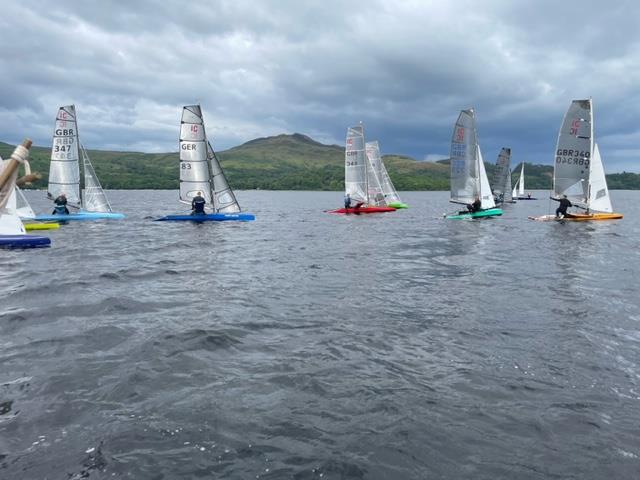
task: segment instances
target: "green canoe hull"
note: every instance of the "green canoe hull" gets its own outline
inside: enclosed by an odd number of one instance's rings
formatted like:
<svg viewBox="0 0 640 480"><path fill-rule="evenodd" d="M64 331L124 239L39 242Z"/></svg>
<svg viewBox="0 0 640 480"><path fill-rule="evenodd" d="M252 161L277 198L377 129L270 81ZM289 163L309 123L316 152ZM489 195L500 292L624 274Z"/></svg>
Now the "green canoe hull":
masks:
<svg viewBox="0 0 640 480"><path fill-rule="evenodd" d="M404 209L408 208L408 205L404 203L400 202L392 202L388 204L388 206L397 209Z"/></svg>
<svg viewBox="0 0 640 480"><path fill-rule="evenodd" d="M489 209L480 211L472 213L456 214L447 215L446 218L449 219L460 219L479 218L495 216L500 216L504 212L499 208L493 208Z"/></svg>

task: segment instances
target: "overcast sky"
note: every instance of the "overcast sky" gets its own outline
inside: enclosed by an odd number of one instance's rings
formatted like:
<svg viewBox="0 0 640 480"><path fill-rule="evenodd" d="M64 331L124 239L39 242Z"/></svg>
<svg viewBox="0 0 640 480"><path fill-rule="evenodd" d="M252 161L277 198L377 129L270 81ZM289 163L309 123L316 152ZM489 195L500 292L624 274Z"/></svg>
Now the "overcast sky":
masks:
<svg viewBox="0 0 640 480"><path fill-rule="evenodd" d="M640 1L540 0L440 0L343 2L334 0L228 1L139 0L128 2L86 1L6 0L0 14L0 121L0 140L14 143L29 135L37 145L49 146L57 107L72 103L76 104L81 139L87 148L146 151L176 151L181 106L200 102L213 148L223 150L258 137L298 132L324 143L343 144L347 126L363 121L367 140L379 139L383 153L407 154L421 160L448 157L452 126L461 108L476 108L479 138L485 160L494 162L501 146L512 146L514 164L523 161L551 164L559 126L572 99L593 97L596 135L607 172L640 170Z"/></svg>

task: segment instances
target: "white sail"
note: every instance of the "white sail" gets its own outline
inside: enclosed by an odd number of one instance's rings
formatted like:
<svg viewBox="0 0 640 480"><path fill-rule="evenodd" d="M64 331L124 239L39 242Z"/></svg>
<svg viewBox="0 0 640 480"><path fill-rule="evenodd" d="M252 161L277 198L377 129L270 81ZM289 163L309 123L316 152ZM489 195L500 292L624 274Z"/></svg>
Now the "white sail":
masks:
<svg viewBox="0 0 640 480"><path fill-rule="evenodd" d="M455 124L451 144L450 161L451 175L450 179L451 197L450 202L469 204L474 202L476 198L480 197L482 204L481 209L495 208L495 205L484 166L480 149L478 145L474 109L462 110Z"/></svg>
<svg viewBox="0 0 640 480"><path fill-rule="evenodd" d="M376 141L366 143L366 152L368 159L370 156L376 159L380 184L382 189L382 193L384 197L384 204L388 205L392 203L402 203L402 202L391 180L383 161L380 151L379 143Z"/></svg>
<svg viewBox="0 0 640 480"><path fill-rule="evenodd" d="M505 202L511 202L512 200L510 163L511 153L511 149L503 147L496 162L496 167L493 184L493 191L494 197L500 199Z"/></svg>
<svg viewBox="0 0 640 480"><path fill-rule="evenodd" d="M521 166L521 170L519 179L513 189L512 196L517 198L518 197L523 197L524 195L525 188L524 179L524 161Z"/></svg>
<svg viewBox="0 0 640 480"><path fill-rule="evenodd" d="M382 179L383 167L379 149L379 145L377 141L366 142L365 146L367 162L367 173L368 195L371 205L380 206L384 206L388 204L388 201L385 197L382 185Z"/></svg>
<svg viewBox="0 0 640 480"><path fill-rule="evenodd" d="M484 164L483 158L481 153L479 145L477 147L478 154L477 157L480 191L479 189L478 195L481 200L481 208L486 209L495 208L495 203L494 199L489 183L488 178Z"/></svg>
<svg viewBox="0 0 640 480"><path fill-rule="evenodd" d="M218 159L210 143L207 141L208 155L210 161L211 175L211 181L213 188L214 207L216 212L221 213L239 213L241 209L233 192L229 185Z"/></svg>
<svg viewBox="0 0 640 480"><path fill-rule="evenodd" d="M345 194L349 194L354 203L361 202L368 204L369 200L367 194L367 169L363 125L357 125L359 126L349 127L347 131L345 154Z"/></svg>
<svg viewBox="0 0 640 480"><path fill-rule="evenodd" d="M23 235L26 233L23 225L19 217L13 209L12 201L15 202L15 183L17 176L17 169L6 183L0 192L0 235ZM0 172L2 171L6 164L0 156Z"/></svg>
<svg viewBox="0 0 640 480"><path fill-rule="evenodd" d="M612 213L613 211L611 202L606 181L605 173L599 151L598 145L594 143L593 154L590 165L589 190L589 197L588 208L595 211Z"/></svg>
<svg viewBox="0 0 640 480"><path fill-rule="evenodd" d="M191 204L193 198L200 192L207 202L207 209L213 208L212 190L211 186L206 137L200 105L183 106L181 123L180 142L180 202Z"/></svg>
<svg viewBox="0 0 640 480"><path fill-rule="evenodd" d="M403 203L393 184L391 180L385 165L383 161L381 162L382 172L382 183L383 193L385 197L387 204L394 203Z"/></svg>
<svg viewBox="0 0 640 480"><path fill-rule="evenodd" d="M233 192L229 185L216 154L207 138L201 107L197 105L183 106L180 139L180 202L191 204L193 198L199 191L207 202L206 209L219 213L239 213L241 209Z"/></svg>
<svg viewBox="0 0 640 480"><path fill-rule="evenodd" d="M26 219L32 219L36 217L35 213L26 199L22 191L16 186L7 205L7 209L11 210L21 218Z"/></svg>
<svg viewBox="0 0 640 480"><path fill-rule="evenodd" d="M112 210L105 193L101 186L94 169L91 163L88 155L82 144L79 144L83 159L84 181L84 187L83 204L84 210L91 212L112 212Z"/></svg>
<svg viewBox="0 0 640 480"><path fill-rule="evenodd" d="M591 100L574 100L565 115L559 132L556 150L556 156L554 166L554 196L559 197L566 195L571 202L587 207L589 195L589 172L592 155L593 139Z"/></svg>
<svg viewBox="0 0 640 480"><path fill-rule="evenodd" d="M460 203L469 204L473 202L479 191L479 187L477 165L477 150L475 119L474 111L472 109L461 111L454 127L451 145L450 158L450 187L451 201L455 203Z"/></svg>
<svg viewBox="0 0 640 480"><path fill-rule="evenodd" d="M80 206L81 202L80 193L80 179L78 149L78 136L75 107L74 105L59 107L56 118L53 139L48 186L48 197L53 200L63 193L65 194L69 205Z"/></svg>

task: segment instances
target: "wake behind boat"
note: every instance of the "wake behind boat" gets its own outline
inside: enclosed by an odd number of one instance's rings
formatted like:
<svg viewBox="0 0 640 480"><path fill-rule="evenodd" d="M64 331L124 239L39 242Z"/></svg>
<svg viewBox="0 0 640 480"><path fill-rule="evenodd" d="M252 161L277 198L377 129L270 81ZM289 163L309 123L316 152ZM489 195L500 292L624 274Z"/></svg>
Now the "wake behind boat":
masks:
<svg viewBox="0 0 640 480"><path fill-rule="evenodd" d="M80 142L78 132L75 105L60 107L56 118L53 139L47 197L55 203L54 213L35 216L35 220L44 221L64 221L110 219L122 219L126 215L113 212L105 193L100 184L87 152ZM81 153L82 159L84 189L81 188L80 161L78 157Z"/></svg>
<svg viewBox="0 0 640 480"><path fill-rule="evenodd" d="M592 99L573 101L565 115L559 133L555 156L552 198L559 202L567 201L573 206L583 209L585 213L561 213L562 207L557 208L556 215L545 215L528 218L539 221L582 221L623 219L623 215L613 212L602 161L598 146L594 139Z"/></svg>
<svg viewBox="0 0 640 480"><path fill-rule="evenodd" d="M448 219L467 219L491 217L502 215L502 210L496 206L489 184L480 149L477 139L477 134L475 122L475 113L473 109L462 110L455 124L451 143L450 164L451 171L450 182L450 191L451 195L450 202L467 206L467 210L444 216Z"/></svg>
<svg viewBox="0 0 640 480"><path fill-rule="evenodd" d="M256 219L253 214L243 213L221 167L220 163L206 135L203 117L200 105L183 106L180 135L180 182L179 201L194 207L194 198L203 208L201 213L185 214L168 215L155 220L157 221L188 221L192 222L231 221L251 221Z"/></svg>
<svg viewBox="0 0 640 480"><path fill-rule="evenodd" d="M345 151L345 207L328 211L328 213L339 214L364 214L392 212L397 209L386 205L382 188L378 174L372 167L365 151L364 130L362 124L348 128L347 133Z"/></svg>

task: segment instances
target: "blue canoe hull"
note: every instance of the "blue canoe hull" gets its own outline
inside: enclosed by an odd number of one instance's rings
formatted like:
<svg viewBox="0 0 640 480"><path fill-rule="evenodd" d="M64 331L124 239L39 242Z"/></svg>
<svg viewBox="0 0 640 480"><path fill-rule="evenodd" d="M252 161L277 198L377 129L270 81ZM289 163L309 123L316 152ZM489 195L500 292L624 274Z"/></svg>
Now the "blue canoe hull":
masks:
<svg viewBox="0 0 640 480"><path fill-rule="evenodd" d="M188 221L198 223L216 221L251 221L255 220L255 215L246 213L231 214L215 213L217 214L195 215L170 215L154 220L157 221Z"/></svg>
<svg viewBox="0 0 640 480"><path fill-rule="evenodd" d="M50 239L47 237L32 235L0 235L0 248L38 248L49 247L51 243Z"/></svg>
<svg viewBox="0 0 640 480"><path fill-rule="evenodd" d="M77 213L63 214L37 215L34 220L41 221L83 221L92 220L113 219L113 220L125 218L125 215L121 213L103 212L89 212L81 211Z"/></svg>

